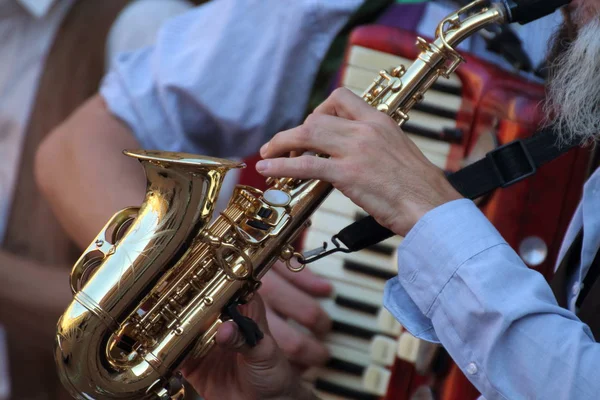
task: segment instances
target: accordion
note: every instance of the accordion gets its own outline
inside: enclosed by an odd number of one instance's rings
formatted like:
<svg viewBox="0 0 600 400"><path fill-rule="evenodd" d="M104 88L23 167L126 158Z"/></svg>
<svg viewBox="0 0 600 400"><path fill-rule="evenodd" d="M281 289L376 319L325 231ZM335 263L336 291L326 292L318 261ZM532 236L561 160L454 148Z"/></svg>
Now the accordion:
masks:
<svg viewBox="0 0 600 400"><path fill-rule="evenodd" d="M412 336L382 307L384 283L397 274L396 249L403 239L395 237L356 253L337 253L309 265L312 271L331 280L335 290L331 297L320 302L333 321L333 331L324 339L332 357L325 367L308 370L304 377L322 399L375 400L442 399L447 400L475 400L479 394L440 347L426 343ZM402 128L432 163L449 172L455 171L480 158L496 147L533 134L542 119L539 106L544 97L543 85L507 71L463 51L466 62L448 79L441 78L409 114L410 119ZM560 243L571 216L577 205L587 172L590 155L588 150L576 149L542 168L536 175L509 188L497 190L479 201L478 205L507 241L529 265L550 279ZM373 25L356 28L351 34L337 84L348 88L360 96L382 69L392 69L400 64L409 65L418 55L414 33L386 26ZM320 247L343 228L366 215L364 211L335 190L313 216L311 226L304 235L304 250ZM241 178L244 183L260 186L250 167Z"/></svg>

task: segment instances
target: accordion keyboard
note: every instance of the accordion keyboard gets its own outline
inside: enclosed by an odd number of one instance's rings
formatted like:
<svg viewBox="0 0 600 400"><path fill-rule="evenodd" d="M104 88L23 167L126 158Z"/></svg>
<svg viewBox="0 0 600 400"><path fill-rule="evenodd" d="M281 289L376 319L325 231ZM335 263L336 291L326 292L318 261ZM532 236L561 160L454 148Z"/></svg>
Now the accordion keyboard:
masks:
<svg viewBox="0 0 600 400"><path fill-rule="evenodd" d="M331 280L334 290L333 296L320 302L333 321L333 331L324 339L331 354L331 361L323 368L309 370L305 376L322 399L336 399L375 400L385 398L392 373L392 369L398 357L412 363L416 361L420 341L412 336L383 308L382 299L385 282L397 274L395 251L403 238L393 237L371 248L352 254L337 253L309 265L312 271ZM435 166L451 170L456 164L451 159L462 138L456 123L457 115L462 103L461 92L461 81L454 75L449 79L444 79L425 95L423 102L410 112L410 119L402 128ZM320 246L343 228L367 214L338 191L334 191L314 215L305 238L305 250L312 249ZM400 64L409 65L412 61L393 55L356 45L350 48L343 72L342 85L359 95L367 88L382 68L390 69Z"/></svg>

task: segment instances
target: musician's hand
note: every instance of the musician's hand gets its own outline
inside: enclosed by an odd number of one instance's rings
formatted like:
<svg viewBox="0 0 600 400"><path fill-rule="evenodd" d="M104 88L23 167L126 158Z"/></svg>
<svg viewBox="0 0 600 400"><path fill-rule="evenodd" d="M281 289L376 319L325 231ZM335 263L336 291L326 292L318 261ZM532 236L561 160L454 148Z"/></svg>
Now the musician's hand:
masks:
<svg viewBox="0 0 600 400"><path fill-rule="evenodd" d="M328 360L328 351L318 338L329 332L331 325L331 320L318 303L317 298L328 296L332 289L331 284L326 280L317 276L307 269L295 274L288 270L282 262L276 262L273 267L262 280L262 285L259 291L265 303L267 319L274 338L285 354L295 365L301 368L323 364ZM312 334L305 333L287 323L288 318L311 330Z"/></svg>
<svg viewBox="0 0 600 400"><path fill-rule="evenodd" d="M426 212L442 204L461 197L445 178L443 172L431 163L390 117L376 110L347 89L338 89L309 116L303 125L278 134L260 150L264 159L257 164L257 169L262 175L278 177L314 178L330 182L338 189L375 218L382 225L400 235L405 235ZM302 153L306 151L331 155L329 159L306 155L290 158L278 158L290 152Z"/></svg>
<svg viewBox="0 0 600 400"><path fill-rule="evenodd" d="M236 324L230 321L223 323L217 331L216 339L217 345L202 360L191 360L187 361L182 371L188 381L201 396L207 400L258 400L281 399L311 399L315 398L308 390L302 387L300 379L272 337L266 320L264 305L258 295L246 305L239 308L243 315L250 317L257 323L264 334L264 338L253 348L248 347Z"/></svg>

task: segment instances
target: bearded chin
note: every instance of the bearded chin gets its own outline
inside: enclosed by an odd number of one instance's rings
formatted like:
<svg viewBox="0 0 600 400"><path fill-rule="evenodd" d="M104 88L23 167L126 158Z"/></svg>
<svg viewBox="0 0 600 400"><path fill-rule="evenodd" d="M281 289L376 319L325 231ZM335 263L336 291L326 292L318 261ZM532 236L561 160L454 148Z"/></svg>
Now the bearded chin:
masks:
<svg viewBox="0 0 600 400"><path fill-rule="evenodd" d="M580 29L575 40L565 46L562 52L556 57L551 66L551 76L548 86L547 98L544 109L546 115L547 125L553 125L558 133L560 141L564 143L587 143L600 139L600 39L600 18L595 18Z"/></svg>

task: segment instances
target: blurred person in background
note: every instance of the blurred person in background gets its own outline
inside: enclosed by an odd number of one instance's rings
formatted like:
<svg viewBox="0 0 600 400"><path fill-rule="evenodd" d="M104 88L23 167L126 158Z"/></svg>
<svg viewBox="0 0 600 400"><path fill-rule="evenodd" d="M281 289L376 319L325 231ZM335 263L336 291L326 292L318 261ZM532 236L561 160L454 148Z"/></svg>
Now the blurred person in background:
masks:
<svg viewBox="0 0 600 400"><path fill-rule="evenodd" d="M0 399L16 399L23 400L68 398L61 388L56 376L52 349L57 319L68 303L71 296L68 285L68 273L79 252L55 219L45 200L39 193L34 181L33 166L34 154L43 137L97 89L106 67L118 52L146 46L152 43L159 26L167 19L192 7L190 2L182 0L113 0L108 2L93 0L0 0L0 160L0 306Z"/></svg>

